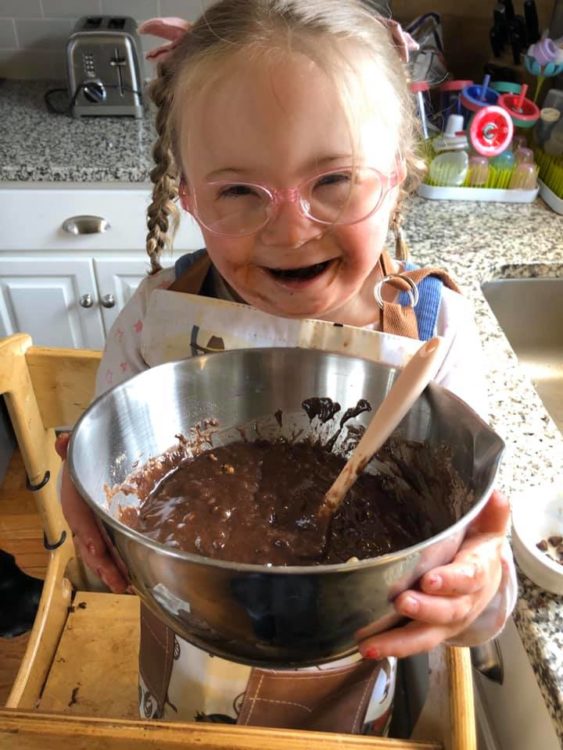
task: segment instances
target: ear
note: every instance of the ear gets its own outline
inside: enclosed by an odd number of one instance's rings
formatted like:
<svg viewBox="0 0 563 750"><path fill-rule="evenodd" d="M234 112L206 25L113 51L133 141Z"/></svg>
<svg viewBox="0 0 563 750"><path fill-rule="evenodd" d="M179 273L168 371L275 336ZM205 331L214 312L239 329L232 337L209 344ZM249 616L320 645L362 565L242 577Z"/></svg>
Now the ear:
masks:
<svg viewBox="0 0 563 750"><path fill-rule="evenodd" d="M186 182L183 176L180 180L178 193L179 195L179 200L182 207L186 212L192 213L193 207L192 199Z"/></svg>
<svg viewBox="0 0 563 750"><path fill-rule="evenodd" d="M407 167L405 162L402 158L397 160L395 172L396 176L396 184L401 185L405 181L407 174Z"/></svg>

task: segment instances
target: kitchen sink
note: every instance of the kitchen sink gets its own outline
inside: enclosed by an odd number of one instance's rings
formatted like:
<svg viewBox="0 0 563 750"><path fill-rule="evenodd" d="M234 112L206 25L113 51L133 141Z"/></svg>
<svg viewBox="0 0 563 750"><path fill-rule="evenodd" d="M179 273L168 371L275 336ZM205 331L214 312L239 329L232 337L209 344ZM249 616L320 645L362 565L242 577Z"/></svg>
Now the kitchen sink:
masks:
<svg viewBox="0 0 563 750"><path fill-rule="evenodd" d="M496 279L483 284L482 289L485 297L524 369L532 381L547 410L559 428L563 433L563 278L513 278L509 279Z"/></svg>

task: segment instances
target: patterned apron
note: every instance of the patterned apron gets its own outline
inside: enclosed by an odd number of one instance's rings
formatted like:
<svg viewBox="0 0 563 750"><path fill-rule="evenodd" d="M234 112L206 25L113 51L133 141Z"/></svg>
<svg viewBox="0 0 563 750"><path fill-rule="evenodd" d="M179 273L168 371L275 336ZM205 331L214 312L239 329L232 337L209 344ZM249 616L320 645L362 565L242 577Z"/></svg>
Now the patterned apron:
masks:
<svg viewBox="0 0 563 750"><path fill-rule="evenodd" d="M275 727L384 735L390 719L395 683L396 659L386 659L378 662L363 660L357 654L327 665L303 669L273 670L251 668L209 655L178 637L143 605L141 611L140 682L140 710L143 717L190 721L209 721ZM420 346L418 322L412 306L380 300L381 314L378 331L314 320L295 320L269 315L243 304L201 296L211 267L207 253L199 253L190 258L188 267L169 290L156 289L151 293L142 332L141 353L148 366L152 366L205 353L237 348L280 346L312 348L371 358L395 366L403 366ZM458 292L456 285L439 269L416 269L396 275L390 257L383 253L380 261L382 274L398 291L410 294L428 277L434 277Z"/></svg>

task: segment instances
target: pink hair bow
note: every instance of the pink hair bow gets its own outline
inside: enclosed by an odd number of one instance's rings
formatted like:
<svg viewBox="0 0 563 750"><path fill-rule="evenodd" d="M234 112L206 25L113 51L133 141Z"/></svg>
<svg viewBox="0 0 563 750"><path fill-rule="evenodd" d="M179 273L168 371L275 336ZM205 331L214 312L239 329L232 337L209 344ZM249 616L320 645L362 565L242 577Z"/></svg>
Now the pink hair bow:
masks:
<svg viewBox="0 0 563 750"><path fill-rule="evenodd" d="M141 23L138 28L139 34L150 34L168 40L168 43L162 45L146 53L146 60L157 60L168 55L179 43L192 26L192 24L186 20L178 17L162 17L160 18L152 18Z"/></svg>
<svg viewBox="0 0 563 750"><path fill-rule="evenodd" d="M382 22L388 29L401 59L404 63L408 63L409 59L409 52L414 51L419 49L419 44L415 41L411 35L404 31L399 23L391 19L381 18Z"/></svg>

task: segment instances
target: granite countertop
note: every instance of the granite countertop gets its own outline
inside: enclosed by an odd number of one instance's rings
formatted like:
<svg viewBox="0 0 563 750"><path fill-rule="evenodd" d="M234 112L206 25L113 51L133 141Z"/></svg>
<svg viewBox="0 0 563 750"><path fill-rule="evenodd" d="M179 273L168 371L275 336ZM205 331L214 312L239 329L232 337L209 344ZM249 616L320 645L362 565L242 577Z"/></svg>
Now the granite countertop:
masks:
<svg viewBox="0 0 563 750"><path fill-rule="evenodd" d="M563 277L563 219L546 206L539 198L532 204L477 203L427 200L415 198L410 201L405 227L414 261L422 265L436 265L447 269L458 281L465 295L473 301L477 325L486 357L490 423L506 443L506 452L501 465L498 487L510 497L528 488L556 482L563 484L563 436L546 411L541 400L524 372L482 293L480 284L493 278L514 277ZM514 618L563 747L563 599L541 590L519 570L519 595Z"/></svg>
<svg viewBox="0 0 563 750"><path fill-rule="evenodd" d="M131 117L101 117L73 118L69 115L49 113L43 97L48 89L65 87L65 82L0 80L0 181L111 182L146 182L152 165L151 146L156 136L151 117L146 108L144 118L137 120ZM52 101L59 109L67 103L66 96L56 94Z"/></svg>
<svg viewBox="0 0 563 750"><path fill-rule="evenodd" d="M416 263L445 267L461 283L464 292L473 302L488 366L489 400L493 426L506 442L507 449L498 484L508 495L563 478L563 438L522 369L480 290L481 282L500 276L563 276L563 220L538 199L533 204L515 204L426 201L416 197L410 200L404 226ZM0 182L146 182L152 164L149 150L155 134L148 117L140 121L127 118L93 118L78 120L48 113L42 99L49 83L0 81ZM536 587L524 574L520 574L519 596L514 618L559 735L563 743L563 600Z"/></svg>

